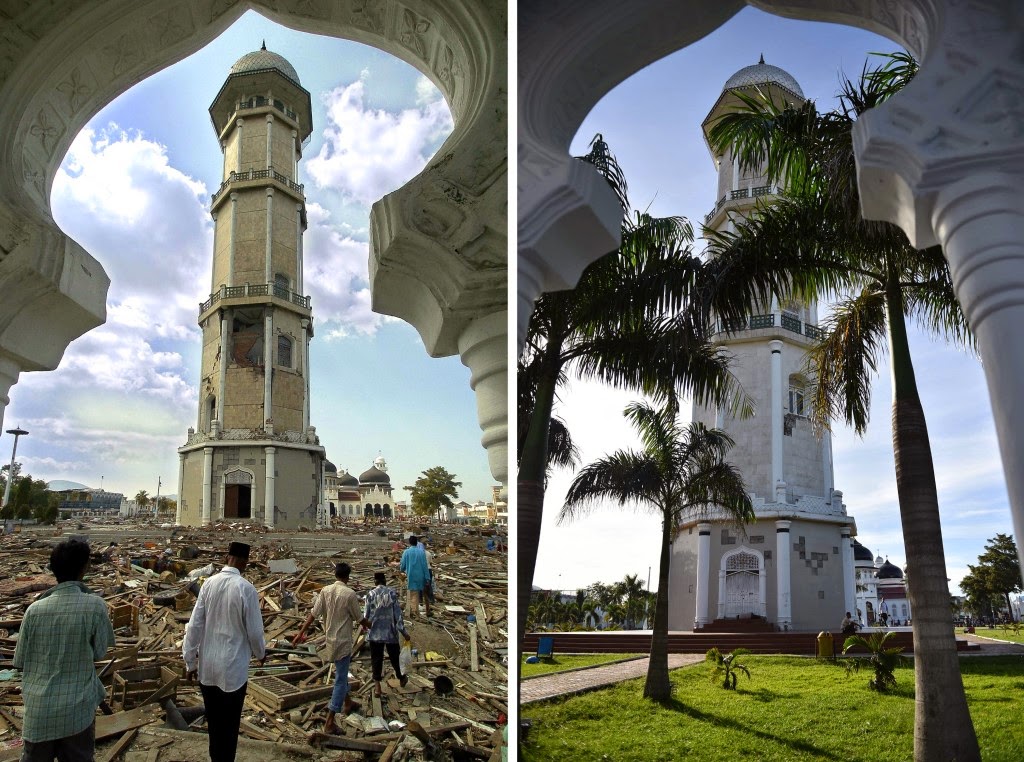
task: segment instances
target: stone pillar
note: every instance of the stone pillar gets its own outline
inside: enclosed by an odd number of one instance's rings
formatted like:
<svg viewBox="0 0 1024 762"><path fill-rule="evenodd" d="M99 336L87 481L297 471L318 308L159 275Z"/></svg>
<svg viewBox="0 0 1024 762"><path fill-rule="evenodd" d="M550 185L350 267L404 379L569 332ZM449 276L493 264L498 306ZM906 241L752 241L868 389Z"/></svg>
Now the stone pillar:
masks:
<svg viewBox="0 0 1024 762"><path fill-rule="evenodd" d="M273 418L272 382L274 362L274 325L272 309L268 308L265 318L264 355L264 394L263 413L264 425Z"/></svg>
<svg viewBox="0 0 1024 762"><path fill-rule="evenodd" d="M222 178L227 179L228 175L227 162L226 145L226 141L220 140L220 145L222 152Z"/></svg>
<svg viewBox="0 0 1024 762"><path fill-rule="evenodd" d="M779 520L775 522L777 537L776 549L777 597L777 608L776 623L780 630L788 631L792 626L791 571L790 534L791 520Z"/></svg>
<svg viewBox="0 0 1024 762"><path fill-rule="evenodd" d="M233 191L230 195L231 206L230 235L228 271L226 281L227 286L234 286L236 252L237 248L237 222L238 218L237 205L237 193Z"/></svg>
<svg viewBox="0 0 1024 762"><path fill-rule="evenodd" d="M228 362L230 328L229 309L222 309L220 324L220 352L218 382L218 391L216 416L222 430L225 426L224 411L224 401L226 389L226 373Z"/></svg>
<svg viewBox="0 0 1024 762"><path fill-rule="evenodd" d="M845 610L856 616L856 585L854 556L851 535L851 528L844 525L841 529L842 542L841 546Z"/></svg>
<svg viewBox="0 0 1024 762"><path fill-rule="evenodd" d="M217 246L217 239L218 229L217 222L218 212L212 212L211 217L213 221L213 248L214 256L216 256ZM216 272L216 267L211 267L211 293L217 291Z"/></svg>
<svg viewBox="0 0 1024 762"><path fill-rule="evenodd" d="M827 503L832 503L832 494L834 487L834 478L832 458L832 449L831 434L828 430L822 433L822 445L824 497Z"/></svg>
<svg viewBox="0 0 1024 762"><path fill-rule="evenodd" d="M297 148L298 140L297 131L293 129L290 134L291 136L291 179L297 183L298 177L298 172L297 163L299 159Z"/></svg>
<svg viewBox="0 0 1024 762"><path fill-rule="evenodd" d="M275 490L276 447L269 446L264 448L266 465L265 488L265 504L264 523L269 529L274 527L276 496Z"/></svg>
<svg viewBox="0 0 1024 762"><path fill-rule="evenodd" d="M185 453L179 453L179 464L178 481L176 514L175 521L176 525L182 525L183 497L184 471Z"/></svg>
<svg viewBox="0 0 1024 762"><path fill-rule="evenodd" d="M242 154L243 132L244 120L239 118L236 122L237 145L236 143L237 150L236 159L236 171L241 172L242 170Z"/></svg>
<svg viewBox="0 0 1024 762"><path fill-rule="evenodd" d="M204 455L203 468L203 486L202 501L201 518L203 526L211 524L212 484L212 466L214 447L205 447L203 450Z"/></svg>
<svg viewBox="0 0 1024 762"><path fill-rule="evenodd" d="M768 493L774 498L776 484L784 480L783 467L783 387L782 354L783 342L774 340L767 343L771 353L771 390L770 405L771 413L770 417L771 433L771 487Z"/></svg>
<svg viewBox="0 0 1024 762"><path fill-rule="evenodd" d="M265 234L266 238L265 243L265 279L271 296L273 295L274 273L273 274L272 257L273 225L273 208L274 188L267 187L266 190L266 227Z"/></svg>
<svg viewBox="0 0 1024 762"><path fill-rule="evenodd" d="M300 322L302 334L301 338L302 356L302 371L304 382L303 419L302 428L303 432L307 432L310 427L310 381L311 375L309 363L309 344L310 340L309 329L309 321L304 319Z"/></svg>
<svg viewBox="0 0 1024 762"><path fill-rule="evenodd" d="M274 120L273 114L266 114L266 169L270 169L272 165L272 131Z"/></svg>
<svg viewBox="0 0 1024 762"><path fill-rule="evenodd" d="M0 357L0 430L2 430L3 422L6 408L10 402L9 393L11 387L17 383L21 370L20 366L12 360Z"/></svg>
<svg viewBox="0 0 1024 762"><path fill-rule="evenodd" d="M295 292L301 296L304 295L303 243L302 216L303 204L296 204L296 241L295 245L296 257L296 271Z"/></svg>
<svg viewBox="0 0 1024 762"><path fill-rule="evenodd" d="M710 580L710 561L711 523L703 522L697 525L698 536L696 591L696 607L694 625L695 629L704 626L710 622L708 609Z"/></svg>
<svg viewBox="0 0 1024 762"><path fill-rule="evenodd" d="M487 451L491 474L507 488L508 481L507 365L508 361L507 334L507 311L503 310L474 320L458 338L458 348L462 362L471 372L470 384L476 395L478 420L483 433L482 443Z"/></svg>

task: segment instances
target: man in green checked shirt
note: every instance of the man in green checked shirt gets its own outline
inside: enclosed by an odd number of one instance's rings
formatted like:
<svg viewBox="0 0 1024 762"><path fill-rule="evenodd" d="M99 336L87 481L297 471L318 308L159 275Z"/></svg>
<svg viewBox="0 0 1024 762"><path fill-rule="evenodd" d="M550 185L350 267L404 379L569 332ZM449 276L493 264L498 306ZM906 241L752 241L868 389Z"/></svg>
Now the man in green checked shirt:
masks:
<svg viewBox="0 0 1024 762"><path fill-rule="evenodd" d="M51 553L49 565L58 583L27 608L21 627L14 657L14 667L22 671L22 694L25 710L22 734L24 746L20 762L93 762L95 747L95 713L106 692L96 673L94 661L102 658L114 643L114 635L104 600L88 592L82 581L89 563L90 551L88 544L77 539L59 543Z"/></svg>

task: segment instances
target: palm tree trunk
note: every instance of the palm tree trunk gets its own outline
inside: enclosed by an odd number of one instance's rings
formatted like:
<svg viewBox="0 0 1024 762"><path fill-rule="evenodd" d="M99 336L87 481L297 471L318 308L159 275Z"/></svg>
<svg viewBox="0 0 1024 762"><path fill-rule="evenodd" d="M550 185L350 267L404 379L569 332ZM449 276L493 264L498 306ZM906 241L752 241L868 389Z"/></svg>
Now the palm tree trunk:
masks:
<svg viewBox="0 0 1024 762"><path fill-rule="evenodd" d="M965 696L955 641L933 463L925 418L918 392L907 339L902 297L897 285L892 285L886 294L893 390L892 430L898 495L910 584L909 589L914 639L916 706L914 756L915 762L934 762L942 760L969 762L980 760L980 752Z"/></svg>
<svg viewBox="0 0 1024 762"><path fill-rule="evenodd" d="M668 607L669 563L673 524L673 519L669 511L665 511L663 519L663 531L659 570L657 600L654 619L649 663L644 692L644 697L664 702L669 700L671 693L668 665Z"/></svg>

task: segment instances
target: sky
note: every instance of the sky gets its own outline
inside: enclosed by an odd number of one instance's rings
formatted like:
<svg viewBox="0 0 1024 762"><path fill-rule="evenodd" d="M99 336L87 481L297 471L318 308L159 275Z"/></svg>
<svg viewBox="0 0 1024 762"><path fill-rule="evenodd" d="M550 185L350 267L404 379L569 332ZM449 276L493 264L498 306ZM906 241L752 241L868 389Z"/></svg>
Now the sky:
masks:
<svg viewBox="0 0 1024 762"><path fill-rule="evenodd" d="M726 80L742 67L757 63L760 56L794 76L807 96L825 110L834 106L840 71L856 79L871 52L893 52L899 47L880 36L847 27L783 19L748 7L708 37L645 68L608 93L585 119L572 145L572 155L584 155L593 136L601 132L626 174L632 206L659 216L682 214L697 228L716 200L716 172L699 126L716 101ZM991 537L1012 531L1008 501L983 371L977 357L933 341L911 328L911 349L933 450L948 575L952 593ZM633 573L657 587L660 520L643 510L601 507L571 524L559 526L555 520L573 475L567 471L554 471L549 484L534 584L544 588L575 589L597 582L611 583ZM862 440L841 424L835 426L833 443L834 481L857 525L857 539L873 552L904 568L905 556L897 499L891 440L889 367L886 359L874 381L870 425ZM586 464L615 449L639 447L639 441L621 414L632 395L576 381L563 390L555 412L565 420Z"/></svg>
<svg viewBox="0 0 1024 762"><path fill-rule="evenodd" d="M459 498L490 500L492 480L482 446L469 370L455 357L430 359L415 329L402 321L373 313L369 308L368 237L370 204L416 175L452 131L452 118L440 92L412 66L366 45L288 30L250 11L209 45L133 87L99 112L75 139L55 179L50 202L56 223L102 263L111 280L105 324L73 342L56 371L25 373L11 390L3 428L21 427L31 433L19 440L17 458L35 479L67 479L132 496L144 488L151 495L177 493L178 448L197 419L200 352L198 305L209 296L212 250L209 197L221 184L222 156L207 110L236 60L265 44L291 62L312 99L314 130L299 168L305 188L309 225L304 237L306 294L311 295L315 332L311 345L311 420L332 462L358 476L380 453L386 458L397 499L409 499L405 490L426 468L443 465L463 483ZM2 434L0 452L10 454L13 436Z"/></svg>

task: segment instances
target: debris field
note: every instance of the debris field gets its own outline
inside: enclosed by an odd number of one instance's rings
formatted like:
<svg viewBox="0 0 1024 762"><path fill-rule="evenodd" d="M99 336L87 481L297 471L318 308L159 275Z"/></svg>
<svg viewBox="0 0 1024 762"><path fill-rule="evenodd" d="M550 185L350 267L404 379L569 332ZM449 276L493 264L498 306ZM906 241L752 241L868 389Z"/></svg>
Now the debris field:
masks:
<svg viewBox="0 0 1024 762"><path fill-rule="evenodd" d="M285 760L500 760L508 708L507 555L485 550L491 529L445 525L353 524L313 532L270 530L258 525L222 524L200 529L149 525L73 524L62 527L26 527L19 533L0 537L0 762L19 759L22 709L19 674L11 665L24 609L56 582L47 569L50 550L60 540L75 536L90 542L94 558L84 582L107 602L117 644L96 667L109 692L96 724L98 762L197 762L208 759L202 696L197 683L186 681L181 651L185 627L203 579L221 568L229 541L248 542L253 548L245 574L260 594L267 650L265 665L251 664L240 733L238 759ZM360 705L353 713L337 716L335 734L323 733L326 706L334 684L333 663L322 661L326 638L316 622L299 645L292 644L321 587L334 582L334 565L343 560L353 566L349 584L360 596L373 586L373 571L383 570L400 596L407 629L412 637L413 661L407 685L402 687L385 659L383 696L374 696L368 648L356 626L350 677L351 698ZM429 618L409 612L398 564L409 533L426 537L437 595Z"/></svg>

